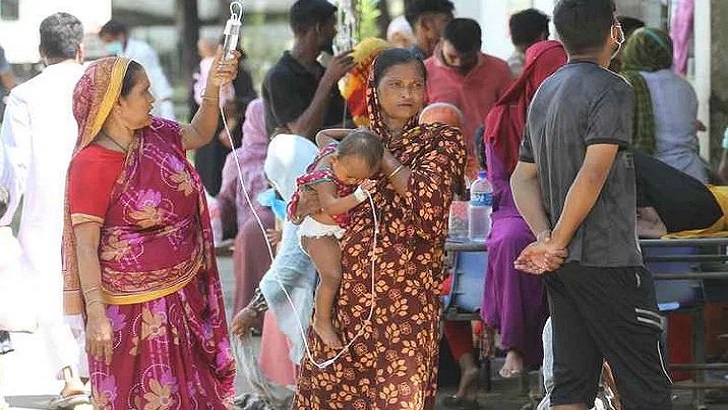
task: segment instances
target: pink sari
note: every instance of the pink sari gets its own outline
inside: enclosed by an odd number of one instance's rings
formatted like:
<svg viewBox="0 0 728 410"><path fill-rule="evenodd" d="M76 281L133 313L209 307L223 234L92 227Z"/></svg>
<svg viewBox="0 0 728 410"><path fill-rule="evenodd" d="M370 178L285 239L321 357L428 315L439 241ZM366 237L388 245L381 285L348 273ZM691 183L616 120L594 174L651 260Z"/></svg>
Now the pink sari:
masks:
<svg viewBox="0 0 728 410"><path fill-rule="evenodd" d="M101 229L99 252L102 286L107 313L114 331L113 354L110 366L89 356L94 409L225 409L231 406L234 393L235 366L229 342L220 282L214 254L211 228L201 182L193 167L187 162L181 141L181 129L178 123L155 118L150 126L137 131L138 138L129 149L121 174L116 178ZM98 89L108 89L99 85L98 70L105 64L118 64L121 59L103 59L89 68L76 89L77 94L88 94L76 101L77 105L93 102ZM75 240L66 241L66 290L72 295L74 280L74 254L70 248ZM83 121L79 120L81 131L77 152L90 143ZM121 81L112 74L110 82ZM69 195L69 205L75 199ZM77 119L84 116L76 111ZM75 213L70 219L78 220Z"/></svg>

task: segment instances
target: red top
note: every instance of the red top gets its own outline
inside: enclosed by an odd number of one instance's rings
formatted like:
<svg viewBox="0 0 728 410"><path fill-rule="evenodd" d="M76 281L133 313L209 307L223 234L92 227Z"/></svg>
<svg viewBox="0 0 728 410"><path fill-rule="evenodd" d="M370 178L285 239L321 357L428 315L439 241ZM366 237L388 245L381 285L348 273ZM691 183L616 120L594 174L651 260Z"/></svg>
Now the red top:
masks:
<svg viewBox="0 0 728 410"><path fill-rule="evenodd" d="M357 187L345 184L337 178L333 172L329 167L323 168L317 168L321 160L336 151L336 143L332 143L322 149L312 163L308 166L305 174L297 178L297 189L290 202L288 208L288 216L290 220L296 212L301 189L311 189L310 186L316 184L326 182L334 182L338 197L343 197L352 193ZM349 220L348 213L330 216L339 226L344 227L347 225Z"/></svg>
<svg viewBox="0 0 728 410"><path fill-rule="evenodd" d="M68 195L71 213L74 224L86 221L92 221L99 217L98 222L102 222L105 218L110 199L112 189L117 178L122 171L125 159L125 153L114 151L95 144L91 144L79 152L71 163L69 170Z"/></svg>
<svg viewBox="0 0 728 410"><path fill-rule="evenodd" d="M491 108L505 92L513 81L512 74L506 62L496 57L481 53L477 64L465 76L457 70L446 65L441 59L441 49L439 46L432 56L425 61L427 72L427 94L429 103L442 102L453 104L462 111L464 119L461 129L465 139L468 156L468 162L466 170L466 176L473 178L477 172L478 167L474 151L474 137L477 128L485 123L485 119Z"/></svg>

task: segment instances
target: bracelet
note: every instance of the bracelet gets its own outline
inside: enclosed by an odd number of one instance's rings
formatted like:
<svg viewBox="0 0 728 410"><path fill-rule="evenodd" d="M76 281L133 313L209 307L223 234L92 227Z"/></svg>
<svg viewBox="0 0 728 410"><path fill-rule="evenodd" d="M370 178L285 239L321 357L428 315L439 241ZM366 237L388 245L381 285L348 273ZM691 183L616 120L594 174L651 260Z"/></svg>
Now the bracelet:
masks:
<svg viewBox="0 0 728 410"><path fill-rule="evenodd" d="M103 304L105 303L100 299L93 299L91 300L87 300L85 304L87 308L96 303L104 305Z"/></svg>
<svg viewBox="0 0 728 410"><path fill-rule="evenodd" d="M356 199L358 203L364 202L368 197L368 192L359 186L353 193L353 194Z"/></svg>
<svg viewBox="0 0 728 410"><path fill-rule="evenodd" d="M100 285L95 285L97 286L93 286L88 289L84 289L83 291L83 295L86 296L91 293L100 289Z"/></svg>
<svg viewBox="0 0 728 410"><path fill-rule="evenodd" d="M219 105L220 100L218 98L203 96L202 98L202 102L203 104L206 102L214 103L214 105Z"/></svg>
<svg viewBox="0 0 728 410"><path fill-rule="evenodd" d="M259 286L255 291L253 298L248 306L255 312L258 317L260 314L268 309L268 305L266 300Z"/></svg>
<svg viewBox="0 0 728 410"><path fill-rule="evenodd" d="M396 168L388 175L387 174L387 179L391 179L393 177L403 169L404 165L402 164L401 164Z"/></svg>
<svg viewBox="0 0 728 410"><path fill-rule="evenodd" d="M545 240L548 238L550 238L551 233L551 229L547 229L540 232L536 235L536 240L540 242L540 241Z"/></svg>

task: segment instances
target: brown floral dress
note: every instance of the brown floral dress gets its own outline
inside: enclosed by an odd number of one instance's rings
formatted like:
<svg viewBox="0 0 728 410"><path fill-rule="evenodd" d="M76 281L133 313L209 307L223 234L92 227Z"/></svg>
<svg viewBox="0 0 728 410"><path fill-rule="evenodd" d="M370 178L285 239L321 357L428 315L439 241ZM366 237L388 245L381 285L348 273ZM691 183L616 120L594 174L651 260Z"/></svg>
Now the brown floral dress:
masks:
<svg viewBox="0 0 728 410"><path fill-rule="evenodd" d="M370 108L378 106L376 94L370 90L369 95L371 128L381 136L391 153L411 169L407 195L403 197L397 194L386 178L380 175L376 193L373 197L379 222L378 245L372 255L372 244L375 231L370 207L366 202L353 210L351 222L342 243L342 262L343 272L339 296L334 309L334 322L346 344L363 330L352 346L333 364L321 370L305 357L299 377L294 409L434 409L439 339L439 319L441 312L440 290L443 277L444 244L447 233L447 219L454 181L462 179L466 156L463 138L459 130L444 125L418 126L413 118L401 137L392 140L385 130L377 111ZM319 363L333 357L337 352L325 346L314 332L309 331L308 342L314 358ZM374 295L372 295L372 259L374 263ZM373 299L374 311L371 321L367 321Z"/></svg>

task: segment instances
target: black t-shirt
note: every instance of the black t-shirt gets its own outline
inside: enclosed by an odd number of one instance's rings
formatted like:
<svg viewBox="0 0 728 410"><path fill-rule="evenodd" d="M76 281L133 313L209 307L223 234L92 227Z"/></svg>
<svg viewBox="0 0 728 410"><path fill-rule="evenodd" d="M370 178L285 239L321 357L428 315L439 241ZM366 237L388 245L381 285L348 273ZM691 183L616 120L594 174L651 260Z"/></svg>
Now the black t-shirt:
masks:
<svg viewBox="0 0 728 410"><path fill-rule="evenodd" d="M276 129L283 127L287 124L293 122L302 115L312 102L318 86L320 78L308 70L286 51L275 65L270 69L265 78L262 87L262 95L265 107L266 125L266 130L270 138ZM345 103L337 87L333 86L331 90L327 110L323 124L324 128L328 127L341 126L342 122L349 117L346 113ZM324 68L319 65L320 71L324 73Z"/></svg>
<svg viewBox="0 0 728 410"><path fill-rule="evenodd" d="M525 133L520 156L522 161L535 163L538 167L542 199L552 227L556 224L563 210L567 194L584 162L587 146L594 144L614 144L620 147L605 183L595 204L578 229L569 245L567 262L572 261L585 266L606 267L640 266L642 261L636 235L636 200L634 167L631 153L623 149L631 143L633 93L629 85L619 76L591 62L574 61L561 68L544 82L535 95L529 109Z"/></svg>
<svg viewBox="0 0 728 410"><path fill-rule="evenodd" d="M668 233L708 228L724 215L715 198L708 188L700 181L682 172L659 160L638 151L634 151L634 158L637 186L637 206L642 207L653 207L665 225Z"/></svg>

